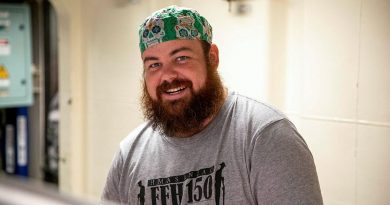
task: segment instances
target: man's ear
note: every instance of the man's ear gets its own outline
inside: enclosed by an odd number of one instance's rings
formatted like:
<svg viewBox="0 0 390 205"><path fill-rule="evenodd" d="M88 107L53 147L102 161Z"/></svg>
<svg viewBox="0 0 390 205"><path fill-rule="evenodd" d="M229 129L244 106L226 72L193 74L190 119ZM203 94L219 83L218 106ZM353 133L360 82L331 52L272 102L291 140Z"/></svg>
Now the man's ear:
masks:
<svg viewBox="0 0 390 205"><path fill-rule="evenodd" d="M215 71L218 67L219 63L219 50L216 44L212 44L210 48L209 57L211 66Z"/></svg>

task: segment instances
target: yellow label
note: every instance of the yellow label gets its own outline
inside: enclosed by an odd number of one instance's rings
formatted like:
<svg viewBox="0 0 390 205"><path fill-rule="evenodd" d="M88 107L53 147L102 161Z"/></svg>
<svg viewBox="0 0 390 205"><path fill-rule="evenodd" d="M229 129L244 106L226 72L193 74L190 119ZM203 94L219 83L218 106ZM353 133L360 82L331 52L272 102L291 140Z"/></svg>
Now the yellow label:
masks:
<svg viewBox="0 0 390 205"><path fill-rule="evenodd" d="M0 65L0 79L8 79L9 78L9 74L6 68L2 65Z"/></svg>

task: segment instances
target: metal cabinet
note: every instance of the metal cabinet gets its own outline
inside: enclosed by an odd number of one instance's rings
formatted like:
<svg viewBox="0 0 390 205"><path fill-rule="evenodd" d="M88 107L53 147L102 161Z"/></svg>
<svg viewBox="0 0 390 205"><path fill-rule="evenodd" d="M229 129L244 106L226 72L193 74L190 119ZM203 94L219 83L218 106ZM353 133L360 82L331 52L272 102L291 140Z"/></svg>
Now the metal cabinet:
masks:
<svg viewBox="0 0 390 205"><path fill-rule="evenodd" d="M27 4L0 4L0 108L10 107L27 106L32 104L33 100L32 77L31 43L30 11Z"/></svg>

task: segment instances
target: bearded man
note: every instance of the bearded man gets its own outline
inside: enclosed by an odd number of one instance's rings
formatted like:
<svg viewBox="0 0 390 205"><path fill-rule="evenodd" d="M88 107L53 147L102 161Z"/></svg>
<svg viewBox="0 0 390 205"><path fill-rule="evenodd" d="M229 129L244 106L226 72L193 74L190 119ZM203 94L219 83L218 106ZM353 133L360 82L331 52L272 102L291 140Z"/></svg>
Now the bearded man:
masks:
<svg viewBox="0 0 390 205"><path fill-rule="evenodd" d="M322 204L322 198L315 166L313 158L306 144L294 126L283 114L269 106L226 89L223 85L217 71L219 63L219 54L218 47L212 43L212 28L206 19L193 9L171 6L153 13L141 24L139 32L141 56L144 67L143 74L144 78L142 106L147 121L129 134L121 143L110 170L102 196L102 201L124 204L161 204L166 205L193 204Z"/></svg>

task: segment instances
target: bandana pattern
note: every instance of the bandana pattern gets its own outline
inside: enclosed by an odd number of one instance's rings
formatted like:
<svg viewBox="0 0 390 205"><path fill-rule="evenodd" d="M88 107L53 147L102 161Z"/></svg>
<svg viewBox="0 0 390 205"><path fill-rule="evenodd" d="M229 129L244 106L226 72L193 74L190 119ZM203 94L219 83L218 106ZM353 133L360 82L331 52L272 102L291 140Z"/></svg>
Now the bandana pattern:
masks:
<svg viewBox="0 0 390 205"><path fill-rule="evenodd" d="M158 43L162 43L162 39L165 35L164 26L164 21L161 19L152 18L145 24L145 28L143 32L142 33L142 40L146 45L146 47L149 47Z"/></svg>
<svg viewBox="0 0 390 205"><path fill-rule="evenodd" d="M178 16L178 23L175 27L176 32L176 36L179 38L187 38L192 39L197 38L198 40L200 36L198 30L196 29L194 25L195 21L193 17L191 16L186 16L182 15L184 16Z"/></svg>
<svg viewBox="0 0 390 205"><path fill-rule="evenodd" d="M171 6L155 12L145 20L143 24L140 25L139 33L140 39L139 45L142 54L147 48L160 43L172 40L181 39L197 39L206 41L211 44L212 40L212 28L205 18L196 11L192 9L174 6Z"/></svg>

